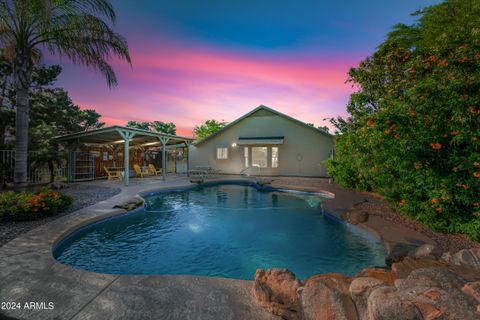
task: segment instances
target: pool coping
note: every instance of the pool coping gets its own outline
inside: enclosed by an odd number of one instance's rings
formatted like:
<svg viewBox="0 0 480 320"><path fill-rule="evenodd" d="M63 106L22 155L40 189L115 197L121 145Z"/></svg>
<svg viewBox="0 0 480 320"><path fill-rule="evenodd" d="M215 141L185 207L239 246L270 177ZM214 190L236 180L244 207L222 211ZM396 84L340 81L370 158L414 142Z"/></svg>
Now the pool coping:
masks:
<svg viewBox="0 0 480 320"><path fill-rule="evenodd" d="M277 319L257 304L250 292L254 281L185 275L114 275L97 273L79 270L61 263L54 259L52 250L59 242L74 231L93 223L127 213L125 209L112 209L113 205L126 197L141 197L149 194L174 190L180 188L184 190L198 186L186 178L180 180L145 188L141 186L123 188L121 193L107 200L77 211L34 229L14 239L0 248L0 283L6 284L0 287L0 302L7 301L31 302L42 301L57 304L53 310L33 310L24 308L17 310L1 310L5 315L23 319L50 319L56 317L60 319L73 319L102 318L107 310L111 319L116 318L109 313L117 314L121 318L134 315L132 303L151 301L145 305L150 311L142 311L142 319L156 319L159 314L170 308L174 319L184 319L190 311L220 319L238 318ZM253 184L257 180L250 178L222 178L209 181L207 184L218 183L248 182ZM330 213L333 217L340 218L338 209ZM325 200L324 207L329 211L329 200ZM110 309L106 308L105 299L109 301ZM186 298L191 308L183 304ZM327 194L333 194L327 190L321 191ZM191 292L198 292L193 297ZM128 296L133 301L126 301Z"/></svg>

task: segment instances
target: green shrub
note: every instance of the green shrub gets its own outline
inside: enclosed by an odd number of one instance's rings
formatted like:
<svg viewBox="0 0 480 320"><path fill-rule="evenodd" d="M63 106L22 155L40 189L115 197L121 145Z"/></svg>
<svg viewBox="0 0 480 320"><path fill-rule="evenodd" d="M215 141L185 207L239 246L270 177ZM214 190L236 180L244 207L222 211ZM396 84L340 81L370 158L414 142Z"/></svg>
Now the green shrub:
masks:
<svg viewBox="0 0 480 320"><path fill-rule="evenodd" d="M72 201L72 198L59 192L48 190L42 190L34 193L30 192L16 193L12 191L0 194L0 219L4 219L16 221L22 221L40 219L66 210Z"/></svg>
<svg viewBox="0 0 480 320"><path fill-rule="evenodd" d="M450 0L422 11L419 21L411 26L397 25L377 51L349 72L350 80L358 89L351 97L347 107L350 119L336 122L338 129L343 133L336 138L336 157L328 162L330 175L343 186L365 190L375 190L406 213L433 229L445 232L462 233L475 240L480 241L480 94L480 42L477 34L480 23L480 2L473 0Z"/></svg>
<svg viewBox="0 0 480 320"><path fill-rule="evenodd" d="M27 199L27 194L21 193L16 193L12 191L7 191L9 192L0 193L0 218L7 219L20 213L20 211L24 211L23 209Z"/></svg>

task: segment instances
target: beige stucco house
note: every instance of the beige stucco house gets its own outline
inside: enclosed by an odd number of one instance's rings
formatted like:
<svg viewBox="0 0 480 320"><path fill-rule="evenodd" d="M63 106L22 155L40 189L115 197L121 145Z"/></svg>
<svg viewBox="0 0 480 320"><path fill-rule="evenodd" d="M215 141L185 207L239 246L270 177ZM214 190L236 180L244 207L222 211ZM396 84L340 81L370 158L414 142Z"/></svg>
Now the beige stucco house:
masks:
<svg viewBox="0 0 480 320"><path fill-rule="evenodd" d="M325 161L333 154L333 136L305 123L262 105L236 120L228 124L225 128L190 146L189 155L191 170L197 167L208 166L226 174L239 174L277 176L303 176L322 177L327 176Z"/></svg>

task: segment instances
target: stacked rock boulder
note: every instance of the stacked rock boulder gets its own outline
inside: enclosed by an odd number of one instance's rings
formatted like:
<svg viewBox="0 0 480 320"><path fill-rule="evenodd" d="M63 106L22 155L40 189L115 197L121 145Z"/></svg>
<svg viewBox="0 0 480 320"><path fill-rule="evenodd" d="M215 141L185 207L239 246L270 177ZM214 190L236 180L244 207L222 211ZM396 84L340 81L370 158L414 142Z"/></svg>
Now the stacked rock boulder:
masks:
<svg viewBox="0 0 480 320"><path fill-rule="evenodd" d="M300 315L301 307L299 297L297 293L298 290L302 285L301 281L295 277L293 273L286 269L277 268L268 270L258 269L255 274L254 294L257 301L274 314L280 316L284 319L290 319L295 320L300 319Z"/></svg>
<svg viewBox="0 0 480 320"><path fill-rule="evenodd" d="M313 276L302 282L286 269L257 270L255 277L254 294L258 301L271 312L283 319L306 320L401 320L480 319L480 248L462 250L454 254L440 254L435 247L421 247L400 262L393 263L391 269L381 268L370 268L362 270L353 279L339 274L323 274Z"/></svg>

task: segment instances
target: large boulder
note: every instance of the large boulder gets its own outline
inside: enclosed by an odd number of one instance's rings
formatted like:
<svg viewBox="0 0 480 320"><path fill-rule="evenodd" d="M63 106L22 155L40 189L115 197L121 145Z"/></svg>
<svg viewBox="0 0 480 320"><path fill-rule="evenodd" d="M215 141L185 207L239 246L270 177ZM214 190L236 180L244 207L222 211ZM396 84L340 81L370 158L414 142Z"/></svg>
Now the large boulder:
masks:
<svg viewBox="0 0 480 320"><path fill-rule="evenodd" d="M392 264L392 273L398 278L405 278L414 270L425 268L441 267L446 265L440 261L433 259L416 259L412 257L405 257L402 261L398 262Z"/></svg>
<svg viewBox="0 0 480 320"><path fill-rule="evenodd" d="M287 269L279 268L266 270L262 269L258 269L255 274L254 289L254 295L258 302L273 314L280 316L285 319L290 319L292 320L301 319L301 305L296 291L301 287L302 283L297 279L295 275Z"/></svg>
<svg viewBox="0 0 480 320"><path fill-rule="evenodd" d="M457 274L452 272L444 267L429 267L427 268L419 268L414 270L410 273L406 279L400 279L395 282L396 287L400 289L407 289L413 287L429 287L427 288L436 287L441 288L447 291L451 291L461 289L466 282L462 277Z"/></svg>
<svg viewBox="0 0 480 320"><path fill-rule="evenodd" d="M396 288L383 286L373 290L368 299L368 311L370 320L423 320L422 314L409 296L397 290Z"/></svg>
<svg viewBox="0 0 480 320"><path fill-rule="evenodd" d="M399 262L401 262L405 257L409 256L410 252L411 252L417 248L417 246L412 244L402 243L398 243L390 244L392 243L387 243L386 247L387 251L387 255L385 259L385 262L387 266L392 266L392 264Z"/></svg>
<svg viewBox="0 0 480 320"><path fill-rule="evenodd" d="M353 280L350 285L349 289L351 297L355 304L357 311L359 320L370 320L367 303L368 298L373 290L377 288L386 286L386 283L383 281L375 278L367 277L358 277Z"/></svg>
<svg viewBox="0 0 480 320"><path fill-rule="evenodd" d="M471 282L467 283L463 286L462 291L473 298L480 304L480 281L475 281L477 282Z"/></svg>
<svg viewBox="0 0 480 320"><path fill-rule="evenodd" d="M144 205L144 201L141 199L137 197L133 197L119 204L113 206L113 208L123 209L127 211L130 211L135 209Z"/></svg>
<svg viewBox="0 0 480 320"><path fill-rule="evenodd" d="M480 271L480 247L461 250L454 254L446 253L442 255L442 260L450 264L461 266L467 266L476 270Z"/></svg>
<svg viewBox="0 0 480 320"><path fill-rule="evenodd" d="M368 221L369 214L365 211L352 211L350 212L346 212L343 216L344 219L349 223L355 225Z"/></svg>
<svg viewBox="0 0 480 320"><path fill-rule="evenodd" d="M427 258L432 259L439 259L442 254L441 249L438 247L434 245L430 244L424 244L419 247L414 250L414 251L410 252L409 256L410 256L417 259L423 259Z"/></svg>
<svg viewBox="0 0 480 320"><path fill-rule="evenodd" d="M390 270L389 270L385 268L378 267L374 267L372 268L368 268L364 269L356 274L356 277L363 277L374 278L379 280L389 285L394 285L395 280L398 279L397 275Z"/></svg>
<svg viewBox="0 0 480 320"><path fill-rule="evenodd" d="M462 290L466 286L466 281L460 276L444 267L434 267L414 270L410 274L406 279L397 280L395 284L398 291L410 297L422 314L425 319L478 319L476 308L477 301Z"/></svg>
<svg viewBox="0 0 480 320"><path fill-rule="evenodd" d="M303 310L303 318L306 320L356 320L358 317L355 305L350 295L349 289L352 279L340 274L322 274L311 277L305 281L305 285L300 291L300 297Z"/></svg>

